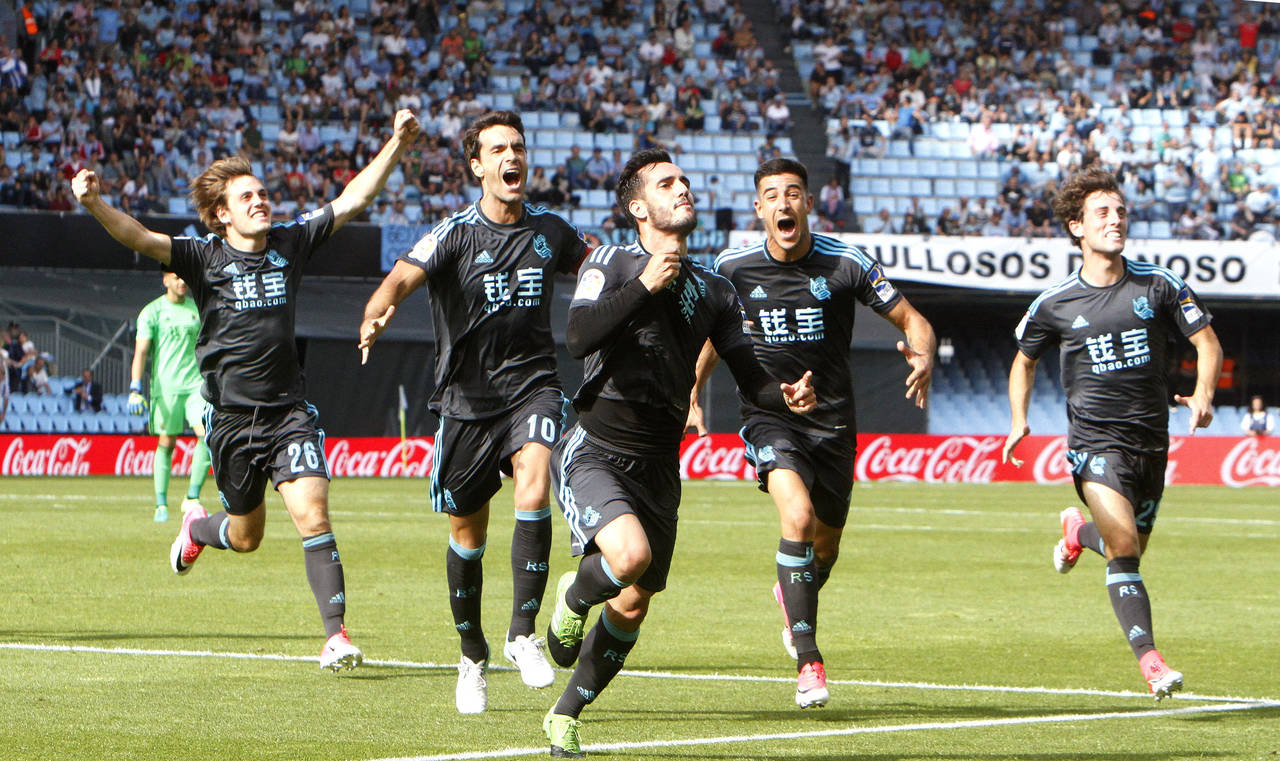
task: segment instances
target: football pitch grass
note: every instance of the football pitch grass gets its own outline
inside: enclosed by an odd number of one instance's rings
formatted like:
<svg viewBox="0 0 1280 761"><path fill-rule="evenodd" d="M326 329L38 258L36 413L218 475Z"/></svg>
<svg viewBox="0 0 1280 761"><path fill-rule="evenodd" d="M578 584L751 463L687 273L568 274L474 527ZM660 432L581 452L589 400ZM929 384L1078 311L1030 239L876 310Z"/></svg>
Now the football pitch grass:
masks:
<svg viewBox="0 0 1280 761"><path fill-rule="evenodd" d="M1075 501L1070 486L858 484L841 559L821 598L819 637L831 681L831 705L801 712L793 703L794 669L778 642L782 620L771 595L778 530L772 503L748 483L686 483L670 587L657 597L624 671L584 714L583 743L592 757L615 759L1130 759L1272 759L1280 752L1280 500L1275 489L1170 488L1142 571L1154 604L1156 641L1171 664L1185 673L1187 692L1158 704L1151 700L1107 601L1102 559L1087 551L1071 575L1055 574L1050 559L1060 508ZM207 550L189 575L178 578L166 565L178 522L152 523L149 478L5 478L0 493L0 572L4 585L0 639L0 759L325 760L545 757L541 720L568 679L564 670L546 690L527 689L499 654L510 609L510 485L495 500L485 573L484 625L493 652L487 714L459 717L452 704L458 654L444 579L446 520L430 512L422 481L342 479L332 486L333 520L346 571L349 630L367 658L364 668L335 675L317 668L323 633L304 573L301 546L277 496L270 494L267 538L250 556ZM571 567L565 526L556 512L550 583Z"/></svg>

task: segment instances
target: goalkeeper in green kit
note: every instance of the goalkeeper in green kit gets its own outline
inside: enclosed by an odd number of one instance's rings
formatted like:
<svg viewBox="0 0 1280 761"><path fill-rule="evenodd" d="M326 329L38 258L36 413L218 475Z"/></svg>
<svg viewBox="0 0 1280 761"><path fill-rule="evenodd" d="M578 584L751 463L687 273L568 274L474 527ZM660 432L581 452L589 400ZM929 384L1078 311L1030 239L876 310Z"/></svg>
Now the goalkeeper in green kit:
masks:
<svg viewBox="0 0 1280 761"><path fill-rule="evenodd" d="M204 440L205 430L204 417L207 404L201 394L202 379L199 372L195 351L200 325L199 312L193 300L188 298L188 286L178 275L166 269L163 275L165 294L148 303L139 313L134 357L132 363L128 411L139 416L150 408L149 432L160 437L154 458L153 474L156 499L154 521L168 521L167 494L170 479L175 438L189 425L197 436L187 494L182 506L184 512L200 505L199 496L210 467L210 454ZM142 379L150 356L150 405L142 393Z"/></svg>

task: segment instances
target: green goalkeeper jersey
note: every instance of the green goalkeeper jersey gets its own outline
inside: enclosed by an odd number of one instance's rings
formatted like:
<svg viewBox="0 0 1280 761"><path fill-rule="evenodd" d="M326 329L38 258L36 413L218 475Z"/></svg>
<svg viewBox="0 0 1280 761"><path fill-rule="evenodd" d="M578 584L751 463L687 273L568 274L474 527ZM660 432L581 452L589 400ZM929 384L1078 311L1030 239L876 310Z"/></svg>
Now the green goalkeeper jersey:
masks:
<svg viewBox="0 0 1280 761"><path fill-rule="evenodd" d="M137 338L151 340L150 359L151 374L150 393L152 397L199 393L202 383L195 352L200 326L198 307L190 297L179 303L174 303L162 295L146 305L138 316Z"/></svg>

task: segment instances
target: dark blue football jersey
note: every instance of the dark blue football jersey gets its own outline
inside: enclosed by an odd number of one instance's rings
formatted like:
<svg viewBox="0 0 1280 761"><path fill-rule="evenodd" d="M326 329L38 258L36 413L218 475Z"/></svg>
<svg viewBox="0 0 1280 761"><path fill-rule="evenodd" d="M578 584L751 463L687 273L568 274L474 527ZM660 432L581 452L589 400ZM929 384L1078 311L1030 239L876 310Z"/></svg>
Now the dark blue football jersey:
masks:
<svg viewBox="0 0 1280 761"><path fill-rule="evenodd" d="M857 301L884 315L900 302L903 297L885 276L879 263L859 247L846 244L832 237L814 234L809 254L794 263L777 260L768 253L764 239L746 247L725 250L715 259L714 270L732 282L746 313L756 356L773 378L796 379L811 369L819 405L809 416L773 413L760 409L740 394L744 418L763 415L788 426L822 436L852 435L856 432L854 399L849 359Z"/></svg>
<svg viewBox="0 0 1280 761"><path fill-rule="evenodd" d="M559 387L550 319L555 273L573 273L587 252L587 244L575 227L551 211L525 203L523 217L514 225L501 225L486 218L476 202L439 223L400 259L425 270L436 339L434 371L435 388L428 405L436 414L459 419L483 419L510 411L542 387Z"/></svg>
<svg viewBox="0 0 1280 761"><path fill-rule="evenodd" d="M675 452L684 431L698 355L708 338L722 355L738 347L751 346L744 332L744 317L734 289L726 279L691 260L685 259L676 278L646 300L614 334L606 345L586 356L583 382L574 399L584 428L612 447L635 453ZM570 310L587 307L616 293L642 273L651 256L637 241L627 246L603 246L595 250L582 265ZM605 400L611 403L603 406L611 417L602 416L595 401Z"/></svg>
<svg viewBox="0 0 1280 761"><path fill-rule="evenodd" d="M222 238L213 234L202 237L177 236L172 239L170 268L185 280L200 312L201 328L196 347L205 398L218 408L292 405L303 400L305 387L295 343L297 297L304 268L315 250L331 236L334 219L332 206L326 206L300 215L290 222L273 224L268 231L266 248L259 252L243 252L232 247Z"/></svg>
<svg viewBox="0 0 1280 761"><path fill-rule="evenodd" d="M1169 394L1167 386L1168 349L1178 335L1190 336L1209 325L1212 317L1188 285L1166 268L1125 259L1125 274L1116 284L1100 288L1084 282L1079 271L1036 297L1016 329L1019 351L1035 360L1055 341L1060 345L1062 384L1067 396L1070 448L1091 451L1116 448L1148 453L1167 451Z"/></svg>

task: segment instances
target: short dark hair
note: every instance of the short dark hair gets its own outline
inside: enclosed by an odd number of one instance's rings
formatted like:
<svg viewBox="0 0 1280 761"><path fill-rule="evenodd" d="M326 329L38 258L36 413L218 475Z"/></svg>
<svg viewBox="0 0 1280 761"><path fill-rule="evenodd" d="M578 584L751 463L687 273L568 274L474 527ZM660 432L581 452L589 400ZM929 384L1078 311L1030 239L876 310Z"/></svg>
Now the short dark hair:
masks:
<svg viewBox="0 0 1280 761"><path fill-rule="evenodd" d="M808 175L805 166L797 160L785 158L773 158L760 165L754 175L754 187L758 190L761 181L767 177L788 173L797 175L801 180L806 192L808 188Z"/></svg>
<svg viewBox="0 0 1280 761"><path fill-rule="evenodd" d="M1111 192L1124 199L1124 194L1114 175L1109 171L1095 164L1074 173L1063 183L1053 200L1053 210L1073 245L1080 247L1081 239L1070 232L1069 224L1072 221L1080 221L1083 217L1085 199L1094 192Z"/></svg>
<svg viewBox="0 0 1280 761"><path fill-rule="evenodd" d="M636 228L636 221L629 209L629 202L637 196L644 182L638 177L642 170L652 165L672 162L671 156L666 150L658 148L650 148L640 150L633 154L620 173L616 188L616 197L618 205L631 226Z"/></svg>
<svg viewBox="0 0 1280 761"><path fill-rule="evenodd" d="M462 146L464 157L468 160L478 158L480 148L479 137L480 132L492 126L504 125L515 129L524 140L525 134L521 117L513 111L505 110L487 112L472 121L464 133L462 140Z"/></svg>

